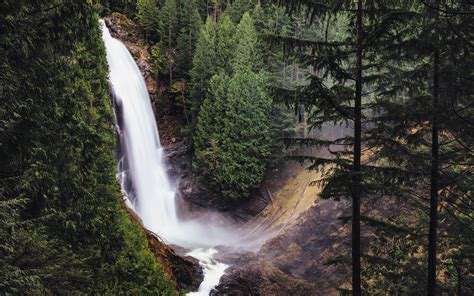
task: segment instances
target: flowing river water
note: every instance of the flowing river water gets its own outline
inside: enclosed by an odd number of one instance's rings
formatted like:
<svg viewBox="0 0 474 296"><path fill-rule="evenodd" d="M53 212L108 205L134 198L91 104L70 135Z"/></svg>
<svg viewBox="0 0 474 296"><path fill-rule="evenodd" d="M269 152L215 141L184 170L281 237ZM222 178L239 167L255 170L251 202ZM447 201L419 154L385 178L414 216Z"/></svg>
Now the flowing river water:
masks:
<svg viewBox="0 0 474 296"><path fill-rule="evenodd" d="M123 43L112 36L102 20L103 39L106 49L109 68L109 80L112 86L119 135L120 137L119 172L122 189L125 194L127 205L133 209L141 218L145 227L157 234L167 243L181 246L189 250L189 255L198 259L204 271L204 280L197 291L187 294L195 296L200 295L207 296L218 283L228 265L215 260L217 253L216 246L234 246L239 238L236 231L225 225L216 226L206 216L196 220L186 220L179 217L175 189L172 185L167 174L164 151L160 143L159 134L150 99L143 77L135 61Z"/></svg>

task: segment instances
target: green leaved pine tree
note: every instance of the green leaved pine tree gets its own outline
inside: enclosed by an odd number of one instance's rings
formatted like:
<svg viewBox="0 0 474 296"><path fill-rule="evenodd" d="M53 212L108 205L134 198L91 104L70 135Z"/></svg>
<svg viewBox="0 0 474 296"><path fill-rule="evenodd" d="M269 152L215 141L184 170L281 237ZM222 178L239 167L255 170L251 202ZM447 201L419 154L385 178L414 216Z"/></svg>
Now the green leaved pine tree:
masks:
<svg viewBox="0 0 474 296"><path fill-rule="evenodd" d="M177 39L177 59L176 70L181 77L189 77L189 72L192 66L193 58L201 24L201 17L200 17L196 0L190 0L184 2L183 6L180 10L180 18L179 31Z"/></svg>
<svg viewBox="0 0 474 296"><path fill-rule="evenodd" d="M140 26L144 31L147 38L152 41L156 41L159 39L160 31L160 11L158 6L155 0L138 0L136 6L136 11L137 9L136 15L137 21Z"/></svg>
<svg viewBox="0 0 474 296"><path fill-rule="evenodd" d="M237 28L237 46L230 64L231 72L227 73L224 67L211 79L209 89L203 104L200 109L194 138L195 158L193 163L195 168L214 184L228 198L237 199L247 196L250 190L257 187L263 177L270 152L270 131L269 114L271 107L271 99L268 94L267 86L268 82L267 74L262 69L262 57L259 51L259 41L251 16L246 12ZM221 39L227 35L220 35Z"/></svg>
<svg viewBox="0 0 474 296"><path fill-rule="evenodd" d="M148 248L145 234L137 223L133 222L123 206L123 202L115 176L114 139L113 118L108 90L106 58L96 6L88 1L56 1L3 1L0 5L0 130L0 157L4 161L0 169L0 218L2 225L0 232L0 290L6 294L29 295L74 294L119 294L125 292L135 294L176 295L175 286L165 275L163 268Z"/></svg>

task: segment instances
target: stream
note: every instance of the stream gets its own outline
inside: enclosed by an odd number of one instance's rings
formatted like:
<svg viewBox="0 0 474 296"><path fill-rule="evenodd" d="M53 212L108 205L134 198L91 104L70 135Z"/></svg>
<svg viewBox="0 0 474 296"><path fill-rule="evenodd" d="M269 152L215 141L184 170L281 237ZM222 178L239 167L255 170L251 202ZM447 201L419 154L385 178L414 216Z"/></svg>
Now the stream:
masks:
<svg viewBox="0 0 474 296"><path fill-rule="evenodd" d="M119 177L126 200L127 205L139 215L145 227L156 234L168 244L175 244L190 250L187 254L199 260L204 272L204 280L201 284L198 291L187 294L195 296L207 296L216 285L228 266L215 259L218 252L214 247L221 246L234 246L239 237L236 231L229 225L217 225L211 222L213 213L203 214L199 219L189 220L178 217L176 190L172 185L167 174L164 151L160 143L160 138L149 95L142 75L135 61L123 43L112 37L105 23L101 21L109 71L109 81L112 86L118 133L120 138L119 157Z"/></svg>

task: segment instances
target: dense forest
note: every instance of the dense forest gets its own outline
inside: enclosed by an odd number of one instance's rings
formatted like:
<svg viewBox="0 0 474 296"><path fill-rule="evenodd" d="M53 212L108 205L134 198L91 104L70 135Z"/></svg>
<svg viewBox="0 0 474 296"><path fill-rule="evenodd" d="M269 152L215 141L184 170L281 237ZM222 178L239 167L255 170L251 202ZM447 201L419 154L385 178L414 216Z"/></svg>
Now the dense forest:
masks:
<svg viewBox="0 0 474 296"><path fill-rule="evenodd" d="M247 220L242 223L242 207L256 208L260 196L267 196L264 208L275 207L275 191L261 188L291 172L287 163L298 163L313 176L303 183L321 188L294 225L312 222L310 208L327 199L345 206L345 214L330 213L347 236L336 243L348 248L323 249L328 258L318 264L343 270L329 293L311 282L312 276L324 279L327 275L315 269L302 272L282 267L276 249L271 258L279 273L296 280L299 290L244 290L243 279L238 277L229 285L245 295L431 295L474 295L474 131L474 3L469 0L289 0L150 0L42 1L4 0L0 6L0 232L0 295L123 295L180 295L189 292L174 273L181 263L166 263L152 246L147 225L125 203L117 174L120 119L111 83L100 19L115 18L131 29L121 37L140 41L148 59L132 53L142 71L145 61L155 91L150 93L162 140L187 149L189 169L177 164L204 194L184 199L195 206L233 213L245 227L266 211L246 210ZM254 270L244 268L245 251L240 260L216 258L251 275ZM235 295L219 285L210 295ZM162 122L172 126L178 136L167 137ZM170 241L184 261L194 252L183 252ZM273 228L264 235L268 240L277 236ZM197 256L206 277L206 263ZM330 227L315 220L319 228ZM293 264L302 264L295 254ZM200 286L198 295L208 295ZM325 137L326 130L338 131ZM289 247L285 254L293 256Z"/></svg>
<svg viewBox="0 0 474 296"><path fill-rule="evenodd" d="M78 1L8 1L2 3L1 32L1 157L2 161L1 176L1 273L0 288L1 294L31 295L64 294L68 291L79 294L117 294L121 292L153 294L172 294L174 288L147 247L144 233L135 222L131 221L121 203L121 196L115 174L113 117L108 95L107 74L104 47L100 38L99 19L96 9L90 3Z"/></svg>

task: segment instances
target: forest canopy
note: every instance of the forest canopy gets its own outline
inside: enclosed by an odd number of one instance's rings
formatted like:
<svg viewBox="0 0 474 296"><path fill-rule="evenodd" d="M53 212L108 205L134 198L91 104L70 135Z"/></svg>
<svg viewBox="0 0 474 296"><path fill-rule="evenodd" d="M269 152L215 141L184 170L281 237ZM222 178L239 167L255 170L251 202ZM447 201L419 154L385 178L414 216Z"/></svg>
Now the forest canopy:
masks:
<svg viewBox="0 0 474 296"><path fill-rule="evenodd" d="M239 205L266 194L272 196L261 187L273 168L291 159L322 175L317 185L323 186L320 198L348 202L350 215L339 218L350 227L350 253L333 255L323 264L348 267L352 276L347 285L333 287L340 293L376 295L400 294L453 295L474 295L474 202L473 198L474 126L474 4L468 0L407 0L395 1L373 0L270 1L258 0L162 0L38 1L4 0L0 6L0 210L0 293L24 295L75 294L126 294L178 295L177 287L151 251L143 228L127 211L116 177L116 135L105 50L99 23L100 18L116 12L138 24L140 39L144 39L157 95L151 99L158 108L165 105L180 118L178 130L191 153L191 173L203 191L226 205ZM321 136L327 127L338 127L345 132L330 138ZM381 200L387 206L371 216L371 210ZM312 152L317 149L325 150L324 158ZM396 208L398 216L386 214Z"/></svg>
<svg viewBox="0 0 474 296"><path fill-rule="evenodd" d="M0 116L1 120L0 179L0 292L12 295L50 295L68 292L76 294L118 294L124 291L133 294L150 294L173 295L175 288L149 249L144 232L125 210L115 174L113 115L108 94L107 69L104 46L102 42L97 10L89 1L3 1L0 7Z"/></svg>

